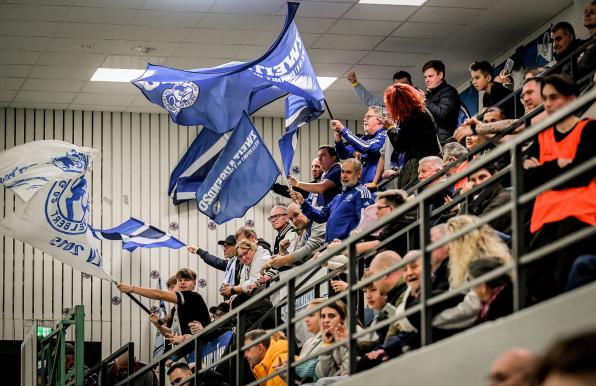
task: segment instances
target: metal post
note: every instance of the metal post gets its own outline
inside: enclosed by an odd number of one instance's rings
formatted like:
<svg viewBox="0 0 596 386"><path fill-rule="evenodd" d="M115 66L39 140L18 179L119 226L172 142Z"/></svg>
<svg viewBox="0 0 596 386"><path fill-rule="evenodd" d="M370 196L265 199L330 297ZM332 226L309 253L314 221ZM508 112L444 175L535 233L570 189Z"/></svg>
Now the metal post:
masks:
<svg viewBox="0 0 596 386"><path fill-rule="evenodd" d="M293 322L295 315L295 278L291 278L287 284L288 288L287 289L288 293L287 300L287 322L286 320L287 328L288 348L287 371L287 385L294 385L295 381L295 372L291 365L294 361L295 351L295 326Z"/></svg>
<svg viewBox="0 0 596 386"><path fill-rule="evenodd" d="M39 357L41 364L42 368L41 369L41 379L42 385L46 385L47 370L47 366L46 359L47 361L46 352L46 346L42 344L40 344L40 353Z"/></svg>
<svg viewBox="0 0 596 386"><path fill-rule="evenodd" d="M165 366L165 361L168 359L161 359L159 363L159 377L158 382L160 386L162 386L166 385L165 378L166 373Z"/></svg>
<svg viewBox="0 0 596 386"><path fill-rule="evenodd" d="M357 304L357 312L358 320L364 321L364 310L365 306L364 299L364 291L356 291ZM364 259L358 259L357 264L358 262L358 270L356 278L361 278L364 273L365 268L365 264ZM354 259L356 259L356 255L354 253ZM359 281L357 279L355 282Z"/></svg>
<svg viewBox="0 0 596 386"><path fill-rule="evenodd" d="M347 315L356 315L357 299L357 292L351 288L358 282L357 272L356 251L356 244L352 242L349 246L348 275L348 288L347 311ZM358 351L356 341L353 337L356 331L357 321L355 317L348 317L348 338L349 362L349 373L353 374L356 372L357 352Z"/></svg>
<svg viewBox="0 0 596 386"><path fill-rule="evenodd" d="M524 207L519 205L519 197L524 190L523 177L523 158L521 146L517 145L511 152L511 181L513 189L512 192L512 211L511 215L512 223L512 237L513 275L514 275L513 286L514 296L513 301L514 311L518 311L526 306L526 269L520 268L519 259L525 252L525 228L523 211Z"/></svg>
<svg viewBox="0 0 596 386"><path fill-rule="evenodd" d="M135 367L134 346L132 342L128 342L128 376L129 376L134 373ZM129 380L126 385L131 386L131 382Z"/></svg>
<svg viewBox="0 0 596 386"><path fill-rule="evenodd" d="M420 233L420 248L422 255L422 277L420 301L422 306L420 322L421 332L421 345L424 346L432 343L432 314L427 302L431 295L431 269L430 254L426 249L430 243L430 239L429 235L430 231L429 223L430 219L430 210L429 206L425 201L427 200L422 200L419 205L420 223L419 227Z"/></svg>
<svg viewBox="0 0 596 386"><path fill-rule="evenodd" d="M195 357L195 374L197 374L194 379L194 384L195 386L199 385L198 374L202 367L202 341L200 336L196 336L194 341Z"/></svg>
<svg viewBox="0 0 596 386"><path fill-rule="evenodd" d="M242 317L242 311L237 314L237 335L236 358L236 385L242 385L246 383L244 379L245 366L245 362L242 353L241 349L244 344L245 326L244 321Z"/></svg>
<svg viewBox="0 0 596 386"><path fill-rule="evenodd" d="M75 336L75 365L75 385L84 385L84 337L84 318L85 314L83 305L76 305L73 318L74 318Z"/></svg>
<svg viewBox="0 0 596 386"><path fill-rule="evenodd" d="M58 345L59 353L58 358L53 359L58 361L57 366L58 366L57 379L57 385L64 386L65 382L65 328L61 325L58 341Z"/></svg>

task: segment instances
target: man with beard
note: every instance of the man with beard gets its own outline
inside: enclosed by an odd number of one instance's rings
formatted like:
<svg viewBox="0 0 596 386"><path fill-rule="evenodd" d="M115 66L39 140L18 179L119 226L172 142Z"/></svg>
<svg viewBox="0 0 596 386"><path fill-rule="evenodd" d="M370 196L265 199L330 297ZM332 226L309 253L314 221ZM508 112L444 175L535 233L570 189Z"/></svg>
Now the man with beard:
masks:
<svg viewBox="0 0 596 386"><path fill-rule="evenodd" d="M342 193L337 195L330 203L319 209L313 208L313 206L306 202L301 194L296 192L292 192L292 197L297 203L301 205L301 209L306 217L318 223L323 223L327 221L325 242L329 242L336 239L342 240L348 237L351 231L357 227L360 222L363 210L374 202L370 193L359 181L362 174L362 164L356 159L351 158L342 162L341 167L341 175Z"/></svg>

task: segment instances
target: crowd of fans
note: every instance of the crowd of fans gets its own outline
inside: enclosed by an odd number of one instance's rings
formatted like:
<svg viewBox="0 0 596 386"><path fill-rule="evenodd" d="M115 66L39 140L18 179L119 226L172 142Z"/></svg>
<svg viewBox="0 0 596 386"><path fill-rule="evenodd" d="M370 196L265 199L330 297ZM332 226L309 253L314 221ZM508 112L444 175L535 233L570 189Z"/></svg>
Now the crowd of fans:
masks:
<svg viewBox="0 0 596 386"><path fill-rule="evenodd" d="M220 242L224 257L217 257L192 244L187 249L213 268L225 272L219 291L225 301L210 308L195 290L196 273L182 268L168 282L167 291L119 283L120 291L171 303L172 307L166 318L151 314L150 321L165 338L165 352L191 338L212 322L245 302L250 302L246 314L244 340L233 345L253 344L243 353L251 373L243 374L245 380L264 378L287 365L289 344L296 346L297 358L310 358L296 367L296 375L302 384L326 385L350 375L350 355L346 339L349 317L356 317L341 299L321 308L322 298L311 300L304 312L304 334L297 334L296 342L289 342L282 332L266 338L267 331L276 327L274 308L279 298L252 299L280 274L319 256L323 250L333 248L362 227L387 216L418 195L473 165L495 148L524 130L524 126L509 130L517 118L531 113L532 126L576 100L581 91L576 81L594 75L596 41L596 2L587 5L584 22L592 36L583 54L571 64L525 70L520 100L511 91L512 75L504 71L497 75L488 61L476 61L468 67L474 88L484 92L482 112L476 117L459 120L462 104L455 88L447 83L445 64L433 59L422 66L426 91L415 89L408 72L398 71L381 99L369 93L351 72L347 77L359 98L370 107L363 118L364 135L358 135L339 120L331 120L330 129L335 133L335 145L321 145L312 164L312 181L304 182L288 176L289 186L275 184L273 191L292 200L272 208L268 219L277 235L272 245L259 238L254 229L244 226ZM481 225L479 219L511 201L511 182L506 174L498 172L510 166L510 159L501 159L482 167L430 198L430 242L437 242L466 228L471 230L432 250L430 258L431 297L452 290L459 294L431 307L433 340L439 340L486 321L495 320L513 312L513 275L510 270L467 291L458 290L462 285L489 272L512 265L510 212ZM406 265L371 282L363 289L366 309L356 329L373 326L420 303L423 264L417 227L399 237L390 237L419 218L414 209L356 244L356 254L364 260L363 280L408 260ZM534 250L574 232L596 225L596 179L592 173L579 173L570 180L538 195L531 205L519 212L528 226L523 232L527 250ZM526 192L595 157L596 125L589 110L582 115L570 115L538 135L524 147L523 178ZM535 261L519 274L526 278L527 305L539 302L596 279L596 240L593 236ZM594 335L591 343L562 341L540 358L524 350L510 351L497 361L490 375L492 385L509 376L506 362L528 374L518 374L519 379L538 379L545 385L565 384L564 379L584 376L594 381ZM362 371L421 346L421 317L416 313L357 339L357 371ZM557 63L586 42L577 41L570 23L559 23L551 29ZM194 347L177 352L169 358L167 374L172 384L180 384L193 373ZM206 384L225 384L233 381L234 365L201 375L210 379ZM347 290L345 275L340 274L329 281L329 295ZM205 343L236 327L228 323L200 338ZM283 374L263 381L262 385L286 385ZM578 363L571 364L565 353L583 351ZM348 258L340 254L332 259L339 271ZM591 355L591 367L582 362L581 356ZM488 142L483 152L468 154ZM332 350L318 351L345 340ZM524 360L533 365L517 366ZM148 378L138 385L155 382Z"/></svg>

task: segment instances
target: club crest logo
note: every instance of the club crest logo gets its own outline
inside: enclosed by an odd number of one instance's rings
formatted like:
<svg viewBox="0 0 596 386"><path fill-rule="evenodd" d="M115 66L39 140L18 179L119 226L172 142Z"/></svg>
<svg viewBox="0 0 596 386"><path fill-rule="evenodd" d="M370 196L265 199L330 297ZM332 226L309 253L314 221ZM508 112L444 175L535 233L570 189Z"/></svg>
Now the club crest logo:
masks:
<svg viewBox="0 0 596 386"><path fill-rule="evenodd" d="M194 82L173 82L173 86L164 90L162 94L162 100L164 108L173 114L178 114L183 109L193 106L197 100L199 95L199 88Z"/></svg>
<svg viewBox="0 0 596 386"><path fill-rule="evenodd" d="M143 81L138 81L133 83L138 86L143 88L148 91L151 91L159 86L160 86L161 83L159 82Z"/></svg>
<svg viewBox="0 0 596 386"><path fill-rule="evenodd" d="M66 172L80 173L85 171L87 169L89 162L89 155L79 152L75 150L71 150L62 156L53 158L51 162L55 166Z"/></svg>
<svg viewBox="0 0 596 386"><path fill-rule="evenodd" d="M77 179L55 182L49 191L45 204L46 218L50 226L57 231L61 233L73 235L82 234L86 232L88 227L89 209L89 195L87 189L87 182L84 176Z"/></svg>

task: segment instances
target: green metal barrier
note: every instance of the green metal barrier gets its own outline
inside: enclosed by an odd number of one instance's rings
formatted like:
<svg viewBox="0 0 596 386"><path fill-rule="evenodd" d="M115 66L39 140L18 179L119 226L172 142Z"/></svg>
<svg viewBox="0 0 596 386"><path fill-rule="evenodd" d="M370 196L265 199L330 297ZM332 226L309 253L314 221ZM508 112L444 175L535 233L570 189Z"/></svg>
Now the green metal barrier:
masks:
<svg viewBox="0 0 596 386"><path fill-rule="evenodd" d="M74 310L68 318L59 322L54 331L45 337L39 338L38 345L39 348L38 357L41 366L40 381L42 386L64 386L68 383L77 386L84 386L84 305L76 305ZM74 354L75 358L74 365L66 374L65 363L66 354L65 345L66 331L72 326L74 326Z"/></svg>

